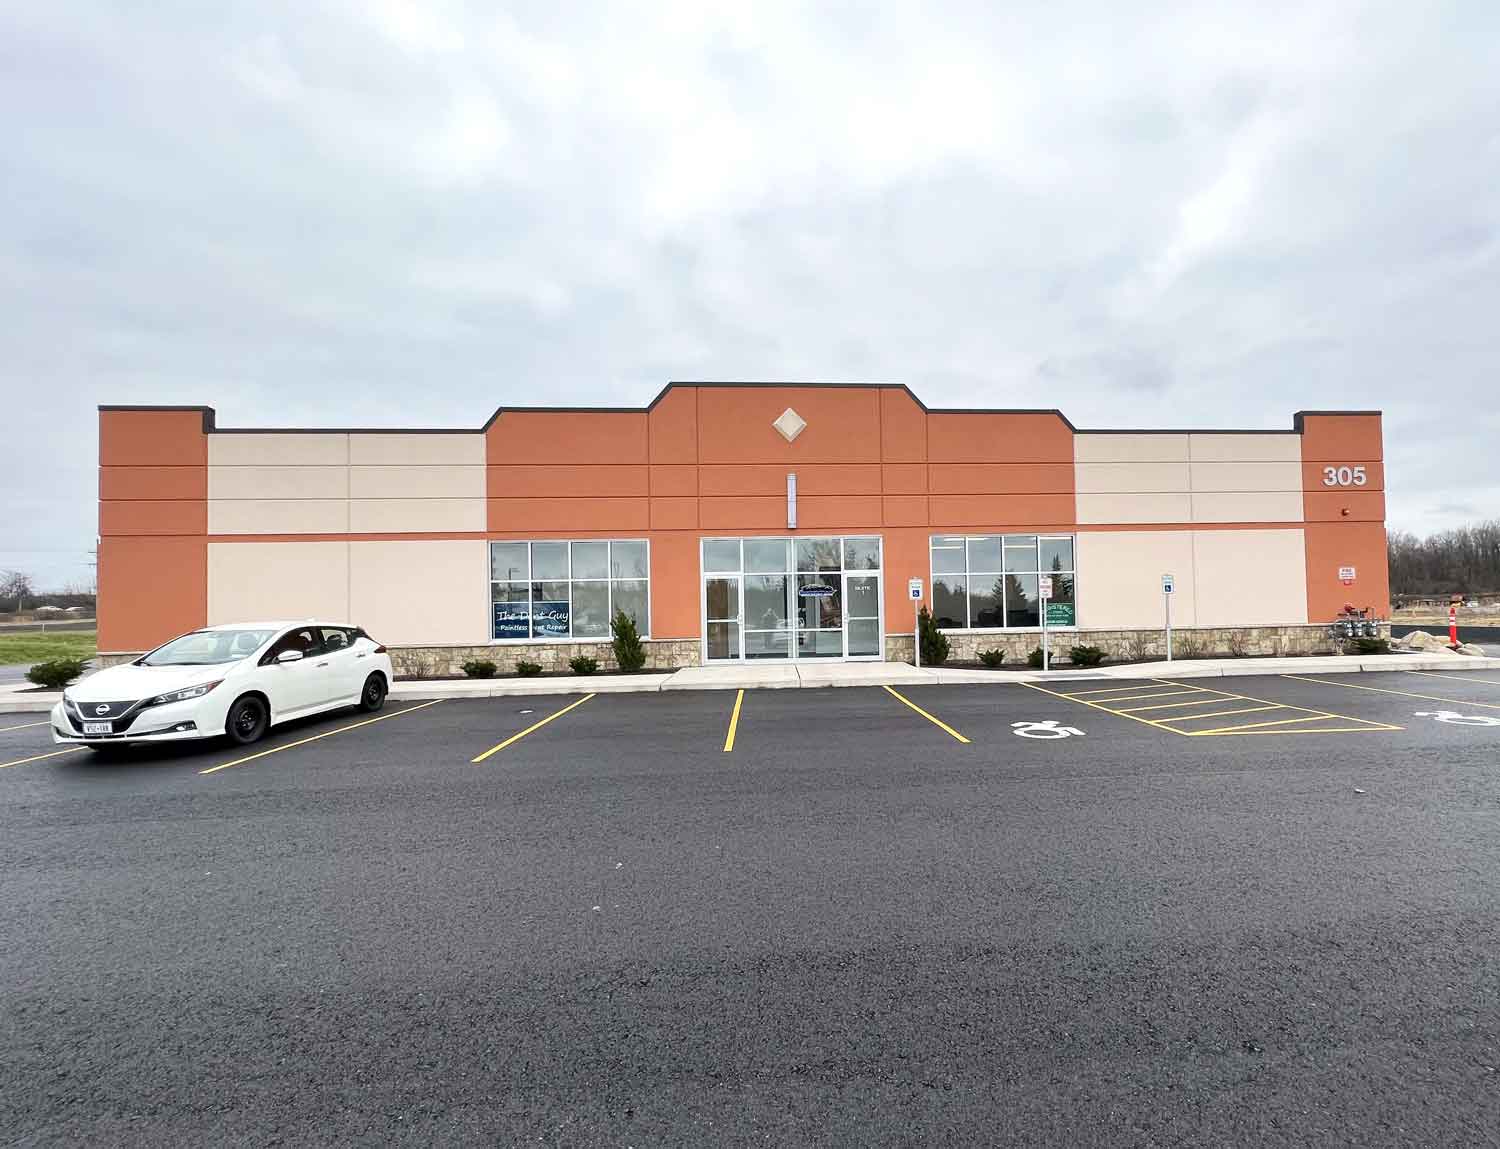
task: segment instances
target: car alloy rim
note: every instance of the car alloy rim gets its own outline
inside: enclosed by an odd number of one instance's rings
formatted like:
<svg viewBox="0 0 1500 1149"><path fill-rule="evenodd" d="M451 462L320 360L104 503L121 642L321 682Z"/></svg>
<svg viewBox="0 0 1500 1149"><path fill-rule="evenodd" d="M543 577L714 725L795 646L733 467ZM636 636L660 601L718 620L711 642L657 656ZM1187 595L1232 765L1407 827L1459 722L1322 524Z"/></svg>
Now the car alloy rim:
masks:
<svg viewBox="0 0 1500 1149"><path fill-rule="evenodd" d="M366 697L369 702L373 703L379 700L381 692L379 682L373 680L367 685L366 692Z"/></svg>
<svg viewBox="0 0 1500 1149"><path fill-rule="evenodd" d="M246 733L253 731L258 723L258 714L253 706L247 706L241 709L237 724L240 731Z"/></svg>

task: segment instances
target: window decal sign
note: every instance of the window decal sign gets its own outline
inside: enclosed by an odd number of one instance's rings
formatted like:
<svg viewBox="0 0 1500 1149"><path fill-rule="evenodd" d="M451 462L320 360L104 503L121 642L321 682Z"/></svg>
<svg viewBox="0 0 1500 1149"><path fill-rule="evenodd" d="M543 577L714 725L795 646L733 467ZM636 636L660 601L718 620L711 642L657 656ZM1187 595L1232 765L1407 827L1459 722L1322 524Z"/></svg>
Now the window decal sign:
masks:
<svg viewBox="0 0 1500 1149"><path fill-rule="evenodd" d="M835 588L825 583L812 583L798 588L798 597L809 598L830 598L836 594Z"/></svg>
<svg viewBox="0 0 1500 1149"><path fill-rule="evenodd" d="M565 601L544 602L540 601L533 604L532 621L535 637L567 637L570 629L570 614L569 603Z"/></svg>
<svg viewBox="0 0 1500 1149"><path fill-rule="evenodd" d="M519 603L498 602L493 604L493 638L498 639L530 638L529 605L523 602Z"/></svg>

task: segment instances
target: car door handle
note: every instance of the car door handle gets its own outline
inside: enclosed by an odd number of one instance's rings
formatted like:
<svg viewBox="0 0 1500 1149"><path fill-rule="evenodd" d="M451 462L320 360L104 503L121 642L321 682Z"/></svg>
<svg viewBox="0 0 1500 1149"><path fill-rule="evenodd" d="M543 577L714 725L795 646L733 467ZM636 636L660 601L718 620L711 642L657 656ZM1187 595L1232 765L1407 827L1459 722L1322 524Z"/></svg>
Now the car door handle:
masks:
<svg viewBox="0 0 1500 1149"><path fill-rule="evenodd" d="M316 663L316 667L321 668L326 667L330 664L327 661Z"/></svg>
<svg viewBox="0 0 1500 1149"><path fill-rule="evenodd" d="M356 655L356 659L362 659L368 657L367 653L360 653Z"/></svg>

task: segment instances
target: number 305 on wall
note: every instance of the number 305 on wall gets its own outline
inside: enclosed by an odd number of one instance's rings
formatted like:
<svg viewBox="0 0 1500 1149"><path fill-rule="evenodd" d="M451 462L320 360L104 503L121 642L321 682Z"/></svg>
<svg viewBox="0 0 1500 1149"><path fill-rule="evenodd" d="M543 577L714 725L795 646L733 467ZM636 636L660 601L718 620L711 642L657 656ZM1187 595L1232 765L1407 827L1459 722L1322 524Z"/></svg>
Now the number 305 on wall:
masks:
<svg viewBox="0 0 1500 1149"><path fill-rule="evenodd" d="M1347 466L1333 467L1323 467L1323 481L1325 486L1364 486L1367 482L1366 468L1362 466Z"/></svg>

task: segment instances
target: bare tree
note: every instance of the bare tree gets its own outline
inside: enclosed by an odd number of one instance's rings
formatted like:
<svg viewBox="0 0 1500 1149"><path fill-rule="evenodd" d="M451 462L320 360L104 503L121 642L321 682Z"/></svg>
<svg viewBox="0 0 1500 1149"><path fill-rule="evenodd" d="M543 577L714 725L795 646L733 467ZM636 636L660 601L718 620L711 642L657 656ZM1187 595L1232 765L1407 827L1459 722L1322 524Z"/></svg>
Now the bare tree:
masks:
<svg viewBox="0 0 1500 1149"><path fill-rule="evenodd" d="M16 613L23 609L25 597L36 597L30 575L20 571L8 570L0 573L0 599L16 599Z"/></svg>
<svg viewBox="0 0 1500 1149"><path fill-rule="evenodd" d="M1425 538L1402 532L1392 532L1388 541L1391 591L1397 595L1445 595L1455 593L1474 594L1500 592L1500 519L1437 533Z"/></svg>

